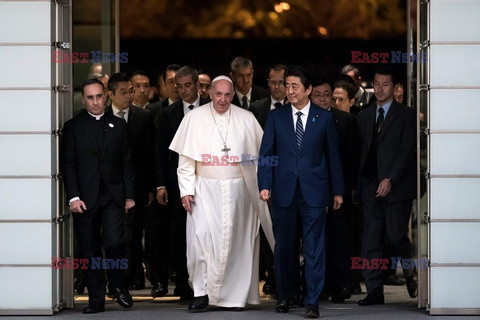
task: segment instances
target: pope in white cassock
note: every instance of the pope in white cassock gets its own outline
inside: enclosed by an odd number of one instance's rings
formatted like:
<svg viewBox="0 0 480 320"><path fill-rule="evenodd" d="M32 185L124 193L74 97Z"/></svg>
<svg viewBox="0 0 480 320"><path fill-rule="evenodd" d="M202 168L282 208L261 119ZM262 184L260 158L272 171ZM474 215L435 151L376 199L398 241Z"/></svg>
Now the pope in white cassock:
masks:
<svg viewBox="0 0 480 320"><path fill-rule="evenodd" d="M246 304L259 304L258 268L259 250L259 227L261 222L272 248L274 243L270 217L266 203L259 200L257 188L256 164L251 160L258 157L263 131L252 113L237 106L231 104L234 92L232 80L225 76L218 76L212 81L210 93L211 102L193 110L186 114L169 148L179 154L178 179L183 204L187 211L187 263L189 275L195 298L188 308L193 312L202 311L209 305L232 308L243 310Z"/></svg>

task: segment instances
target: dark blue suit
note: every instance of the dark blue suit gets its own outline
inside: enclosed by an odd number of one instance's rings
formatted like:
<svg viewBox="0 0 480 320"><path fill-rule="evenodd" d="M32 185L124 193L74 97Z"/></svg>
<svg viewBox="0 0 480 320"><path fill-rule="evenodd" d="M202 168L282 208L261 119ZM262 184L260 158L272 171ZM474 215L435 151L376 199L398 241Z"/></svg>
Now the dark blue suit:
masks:
<svg viewBox="0 0 480 320"><path fill-rule="evenodd" d="M298 230L302 231L303 246L305 261L305 273L307 284L307 296L304 304L318 305L319 297L324 284L325 264L324 230L325 222L325 209L329 204L329 175L331 179L333 195L343 195L343 179L336 131L332 114L311 102L301 149L297 147L291 104L271 111L267 121L260 151L260 156L278 156L278 162L270 161L278 166L260 166L263 161L259 162L258 178L259 190L271 190L273 228L276 242L274 253L279 300L290 300L294 292L298 275Z"/></svg>

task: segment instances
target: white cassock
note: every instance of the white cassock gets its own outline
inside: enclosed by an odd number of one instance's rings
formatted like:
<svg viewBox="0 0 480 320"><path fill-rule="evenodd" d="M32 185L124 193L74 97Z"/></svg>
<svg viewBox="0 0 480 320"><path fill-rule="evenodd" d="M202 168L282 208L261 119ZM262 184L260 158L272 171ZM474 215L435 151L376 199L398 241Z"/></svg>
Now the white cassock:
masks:
<svg viewBox="0 0 480 320"><path fill-rule="evenodd" d="M253 304L260 304L258 285L259 235L260 222L273 249L274 243L270 217L266 203L260 200L255 165L250 159L258 156L263 131L252 113L234 105L224 114L218 114L210 103L193 110L185 115L169 148L179 154L178 179L181 196L193 195L195 200L192 206L192 213L187 215L187 264L191 283L196 297L205 295L209 296L209 304L224 307L245 307L246 303ZM228 155L230 163L217 161L226 159L225 147L229 148ZM210 165L206 165L207 160L212 160Z"/></svg>

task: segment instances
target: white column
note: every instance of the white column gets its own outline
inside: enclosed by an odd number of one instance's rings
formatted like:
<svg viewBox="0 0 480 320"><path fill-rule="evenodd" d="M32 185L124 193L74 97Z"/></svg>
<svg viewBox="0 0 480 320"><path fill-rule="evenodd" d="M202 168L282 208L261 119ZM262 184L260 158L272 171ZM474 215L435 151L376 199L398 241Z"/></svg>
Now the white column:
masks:
<svg viewBox="0 0 480 320"><path fill-rule="evenodd" d="M52 9L55 5L49 0L26 1L8 1L0 0L0 69L2 74L0 78L0 284L0 315L15 314L53 314L55 302L55 272L51 267L51 260L55 250L55 225L51 220L55 217L56 183L52 177L56 172L56 142L52 132L55 128L54 96L52 92L52 66L51 59L53 26Z"/></svg>
<svg viewBox="0 0 480 320"><path fill-rule="evenodd" d="M480 0L431 0L429 16L430 41L429 58L429 102L429 135L430 203L430 314L480 314L480 301L478 290L480 283L480 61Z"/></svg>

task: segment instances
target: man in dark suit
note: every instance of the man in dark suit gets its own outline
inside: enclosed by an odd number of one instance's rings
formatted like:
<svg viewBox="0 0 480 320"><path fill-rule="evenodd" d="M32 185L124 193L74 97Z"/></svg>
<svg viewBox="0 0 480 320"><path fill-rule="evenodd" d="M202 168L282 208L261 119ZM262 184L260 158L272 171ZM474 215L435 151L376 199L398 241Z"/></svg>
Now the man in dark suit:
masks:
<svg viewBox="0 0 480 320"><path fill-rule="evenodd" d="M338 137L339 149L344 180L345 192L343 198L344 202L341 208L335 211L329 209L326 216L326 272L324 293L322 299L327 300L329 295L331 295L331 301L335 303L339 303L351 297L351 293L348 289L350 272L350 262L348 246L349 244L349 227L350 213L352 209L352 198L356 188L356 179L358 168L358 131L355 117L351 114L332 107L332 103L338 107L340 101L335 99L332 93L332 88L328 78L324 75L318 75L312 81L312 87L311 101L326 110L332 113L333 119ZM350 87L353 94L353 86ZM352 104L354 99L350 99Z"/></svg>
<svg viewBox="0 0 480 320"><path fill-rule="evenodd" d="M131 160L127 137L127 130L125 121L104 112L105 102L104 86L98 79L91 79L82 84L82 98L86 111L66 122L63 131L60 157L61 172L70 209L73 213L75 232L79 246L80 258L89 259L89 266L84 273L89 295L89 305L83 309L84 313L104 312L105 298L105 285L103 264L94 266L93 262L102 258L102 245L107 259L112 259L121 265L117 268L106 263L108 277L114 288L113 293L120 305L127 308L133 305L132 298L128 291L121 262L124 257L123 230L123 219L126 212L135 205L134 198L134 175L131 165Z"/></svg>
<svg viewBox="0 0 480 320"><path fill-rule="evenodd" d="M232 102L232 104L236 105L245 109L249 109L252 102L268 97L269 95L267 90L258 86L253 86L253 77L254 73L252 60L242 57L237 57L232 60L230 67L230 77L234 84L235 93Z"/></svg>
<svg viewBox="0 0 480 320"><path fill-rule="evenodd" d="M308 96L312 89L311 83L302 67L290 66L285 73L285 81L289 105L272 111L268 117L259 155L271 160L269 165L264 165L267 161L259 161L258 180L261 200L268 201L271 193L273 227L275 239L274 255L277 286L279 298L275 308L277 312L289 312L289 302L293 296L296 285L295 281L298 277L298 238L297 231L301 226L305 264L305 272L307 287L307 294L305 299L306 317L319 318L318 302L324 284L325 266L325 253L324 238L326 207L329 203L329 176L334 197L332 208L339 209L343 201L343 180L336 131L331 113L310 102Z"/></svg>
<svg viewBox="0 0 480 320"><path fill-rule="evenodd" d="M156 102L148 104L146 107L151 112L151 116L156 130L157 129L161 121L163 109L174 102L178 101L180 98L175 83L175 74L178 69L180 69L180 65L176 64L173 64L168 66L161 76L165 85L165 89L167 96L164 100L160 100Z"/></svg>
<svg viewBox="0 0 480 320"><path fill-rule="evenodd" d="M144 258L143 242L144 222L148 213L148 208L154 200L154 193L155 188L154 179L153 139L154 135L153 125L151 120L149 111L132 105L132 101L133 84L127 74L123 73L116 73L111 76L108 84L109 88L108 93L112 102L111 107L106 107L106 112L120 118L124 119L127 123L127 138L131 148L132 164L135 175L135 195L134 199L136 204L135 208L129 211L125 217L125 237L129 266L128 270L129 286L131 290L145 289L145 277L143 264ZM140 77L139 73L135 77Z"/></svg>
<svg viewBox="0 0 480 320"><path fill-rule="evenodd" d="M157 131L155 145L155 162L157 193L156 197L159 204L167 206L168 213L163 217L165 218L161 232L165 238L160 245L164 248L164 256L171 256L170 263L165 262L158 276L158 284L159 292L165 292L168 288L168 270L169 264L175 272L176 287L174 293L183 300L193 298L193 292L188 283L188 274L186 262L186 212L182 204L178 184L177 171L179 155L168 148L185 114L195 108L209 101L200 97L198 93L199 83L197 70L187 65L177 70L175 77L175 81L181 99L166 107L163 111L162 120Z"/></svg>
<svg viewBox="0 0 480 320"><path fill-rule="evenodd" d="M395 69L383 66L376 71L374 78L374 89L376 100L376 105L362 111L358 114L358 123L361 140L361 153L359 169L359 191L361 198L364 220L364 225L362 251L362 259L368 260L370 266L374 260L382 258L382 234L386 245L396 257L407 258L412 258L413 253L412 248L408 235L408 224L411 212L412 202L416 195L416 163L415 159L416 131L415 110L393 100L393 89L397 79ZM359 301L360 305L384 304L382 273L380 268L363 269L364 278L368 294L366 298ZM417 283L414 269L403 268L409 295L413 298L417 295Z"/></svg>

